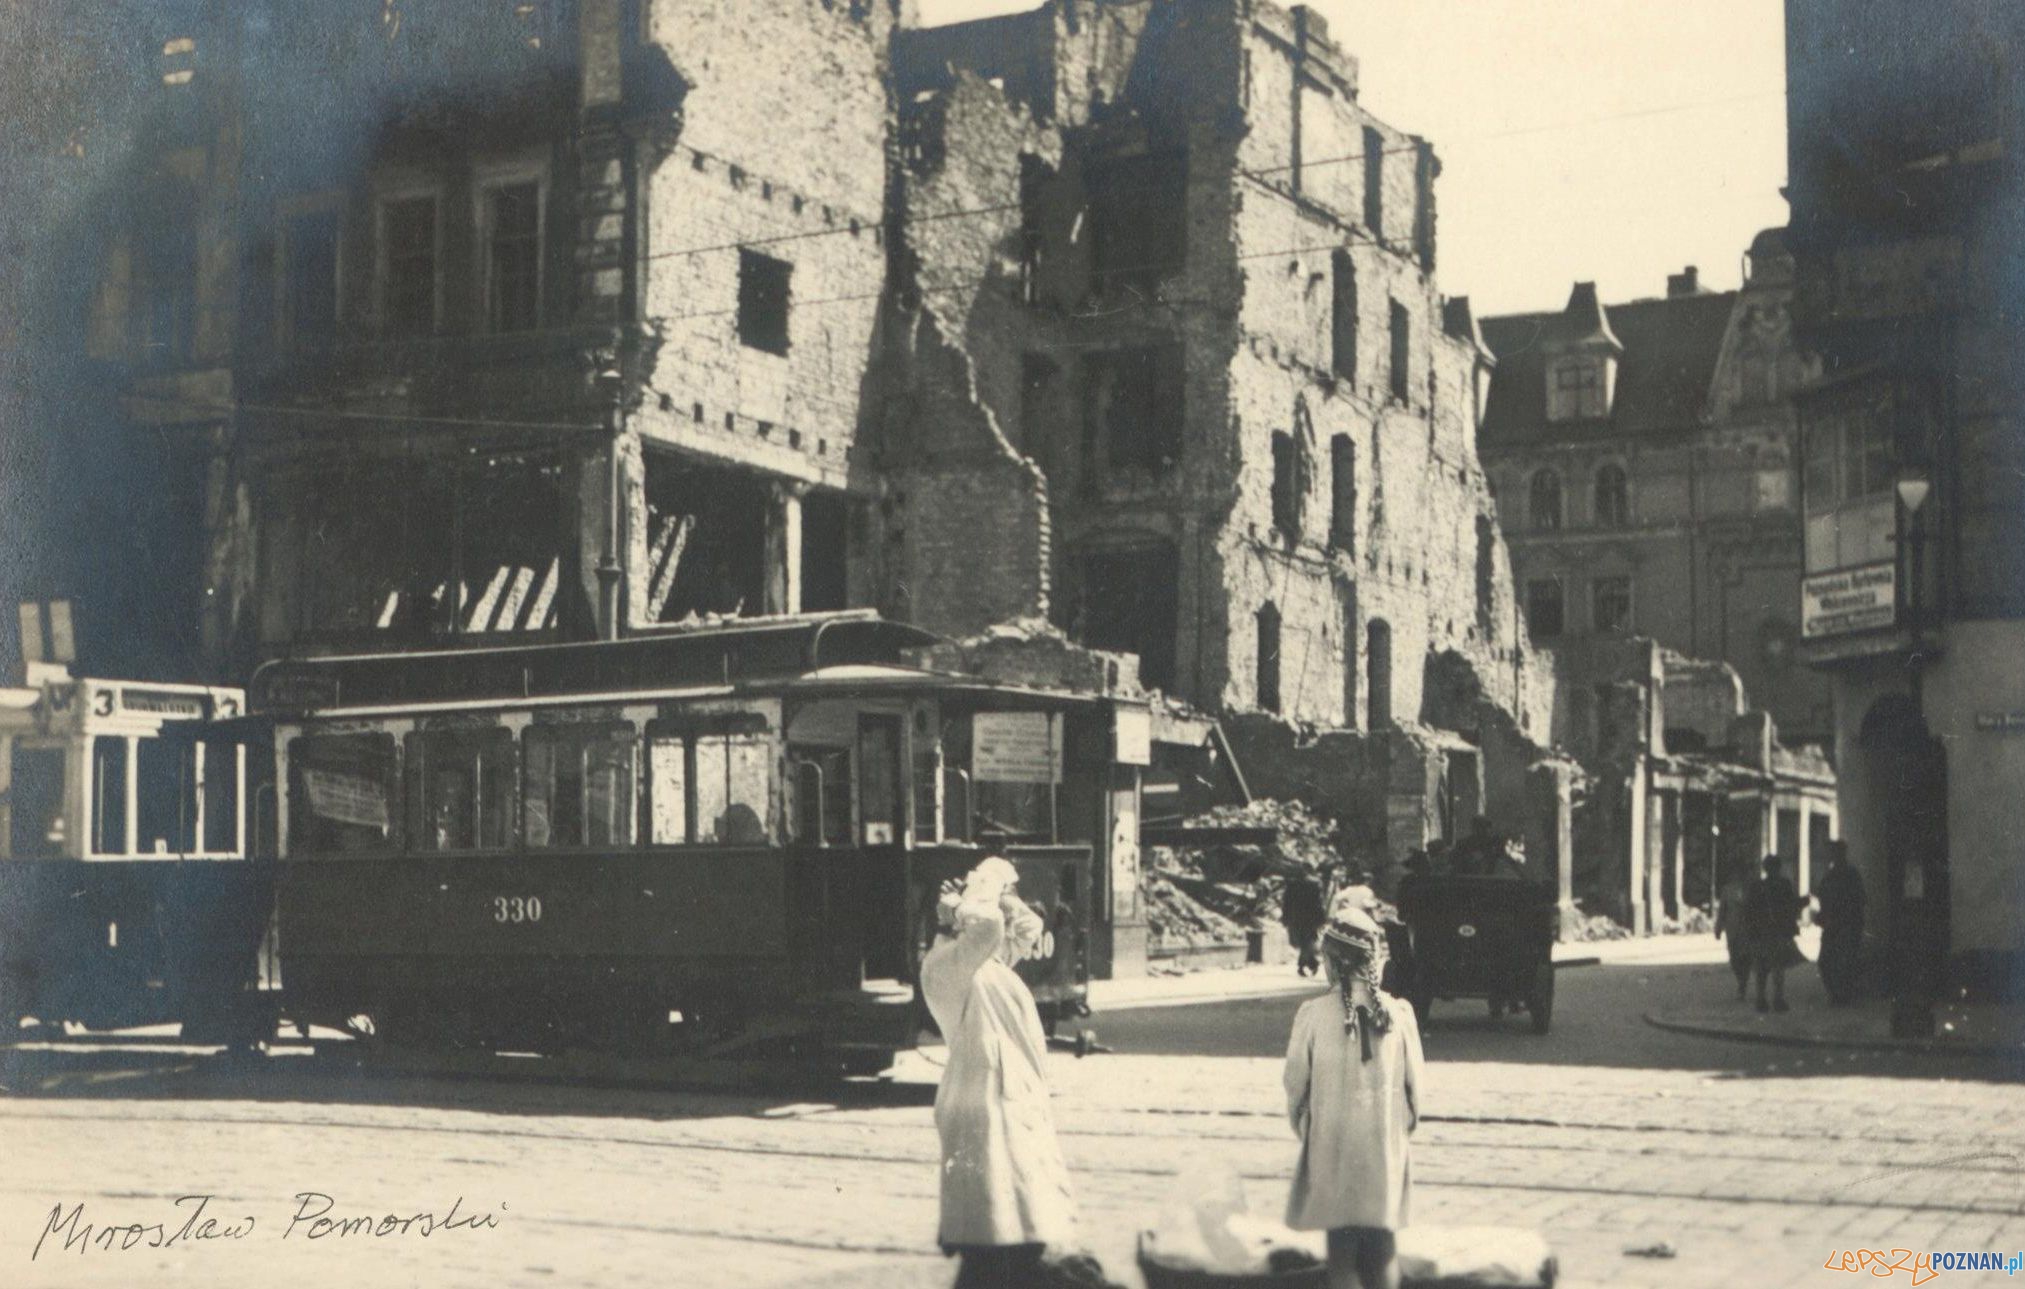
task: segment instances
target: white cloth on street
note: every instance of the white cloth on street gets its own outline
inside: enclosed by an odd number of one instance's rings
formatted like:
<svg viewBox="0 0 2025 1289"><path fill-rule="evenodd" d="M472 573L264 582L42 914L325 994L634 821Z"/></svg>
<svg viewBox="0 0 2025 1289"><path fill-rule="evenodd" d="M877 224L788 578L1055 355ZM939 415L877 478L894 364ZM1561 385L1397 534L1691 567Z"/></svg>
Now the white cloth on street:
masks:
<svg viewBox="0 0 2025 1289"><path fill-rule="evenodd" d="M940 1241L946 1246L1039 1243L1060 1246L1075 1233L1075 1206L1065 1164L1054 1132L1044 1071L1046 1040L1032 994L1000 956L1006 935L1005 918L997 904L966 900L956 911L956 937L943 939L925 956L921 969L922 992L947 1045L947 1063L937 1093L933 1114L942 1145Z"/></svg>
<svg viewBox="0 0 2025 1289"><path fill-rule="evenodd" d="M1388 994L1377 995L1391 1016L1390 1028L1374 1037L1372 1057L1362 1058L1359 1034L1345 1027L1342 1000L1333 989L1304 1003L1297 1013L1291 1032L1284 1075L1289 1118L1302 1144L1288 1207L1287 1225L1306 1231L1354 1226L1400 1230L1409 1220L1411 1184L1407 1137L1418 1122L1418 1096L1424 1057L1412 1006Z"/></svg>

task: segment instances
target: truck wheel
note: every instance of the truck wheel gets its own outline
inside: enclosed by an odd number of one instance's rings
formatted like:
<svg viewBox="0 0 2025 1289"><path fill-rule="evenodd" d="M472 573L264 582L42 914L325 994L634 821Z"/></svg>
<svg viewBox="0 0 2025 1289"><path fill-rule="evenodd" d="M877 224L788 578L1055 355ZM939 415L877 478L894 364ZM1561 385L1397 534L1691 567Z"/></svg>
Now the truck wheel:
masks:
<svg viewBox="0 0 2025 1289"><path fill-rule="evenodd" d="M1532 989L1527 1000L1527 1005L1533 1033L1544 1035L1550 1031L1553 1008L1555 969L1551 962L1536 967Z"/></svg>

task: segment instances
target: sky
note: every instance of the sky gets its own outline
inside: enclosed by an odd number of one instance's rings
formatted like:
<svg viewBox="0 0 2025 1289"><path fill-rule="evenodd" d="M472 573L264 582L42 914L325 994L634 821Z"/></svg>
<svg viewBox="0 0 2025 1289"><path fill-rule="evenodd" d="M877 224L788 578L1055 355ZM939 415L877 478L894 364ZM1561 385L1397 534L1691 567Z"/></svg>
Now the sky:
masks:
<svg viewBox="0 0 2025 1289"><path fill-rule="evenodd" d="M1739 285L1742 255L1756 232L1786 221L1783 14L1782 0L1315 0L1335 42L1360 63L1360 100L1384 122L1430 139L1439 157L1437 279L1444 295L1469 295L1479 316L1562 307L1576 280L1595 280L1606 302L1663 295L1667 275L1695 264L1704 285L1721 290ZM1039 0L921 0L923 21L932 24L1034 8Z"/></svg>

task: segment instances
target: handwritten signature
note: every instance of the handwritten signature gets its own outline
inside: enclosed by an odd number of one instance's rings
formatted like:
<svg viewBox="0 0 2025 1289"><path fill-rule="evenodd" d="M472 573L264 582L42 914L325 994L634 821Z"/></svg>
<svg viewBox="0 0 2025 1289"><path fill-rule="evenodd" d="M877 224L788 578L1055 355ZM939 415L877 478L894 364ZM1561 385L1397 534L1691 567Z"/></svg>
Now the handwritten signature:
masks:
<svg viewBox="0 0 2025 1289"><path fill-rule="evenodd" d="M52 1235L61 1238L61 1252L122 1251L137 1248L163 1249L189 1243L246 1240L260 1225L253 1213L226 1220L206 1215L215 1195L194 1194L177 1197L171 1207L181 1211L155 1221L86 1222L84 1203L54 1206L30 1256L34 1262ZM295 1208L278 1238L311 1241L358 1236L377 1238L416 1235L427 1238L440 1231L495 1229L508 1206L500 1202L497 1212L462 1213L463 1197L459 1195L445 1215L430 1211L409 1213L373 1212L333 1213L337 1201L328 1194L310 1191L294 1194Z"/></svg>

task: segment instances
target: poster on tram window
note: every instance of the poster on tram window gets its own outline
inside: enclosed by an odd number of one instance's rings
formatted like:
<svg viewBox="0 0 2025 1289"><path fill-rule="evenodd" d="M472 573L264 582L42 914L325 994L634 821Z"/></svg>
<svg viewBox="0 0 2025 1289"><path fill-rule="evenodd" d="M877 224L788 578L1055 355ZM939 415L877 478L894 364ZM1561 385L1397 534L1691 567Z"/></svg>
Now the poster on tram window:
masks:
<svg viewBox="0 0 2025 1289"><path fill-rule="evenodd" d="M1038 784L1060 783L1061 779L1062 748L1060 724L1050 714L1037 712L1010 712L1002 713L979 713L973 718L972 775L979 781Z"/></svg>
<svg viewBox="0 0 2025 1289"><path fill-rule="evenodd" d="M322 817L341 823L386 831L390 825L389 806L384 786L370 780L324 770L306 769L303 780L312 810Z"/></svg>

